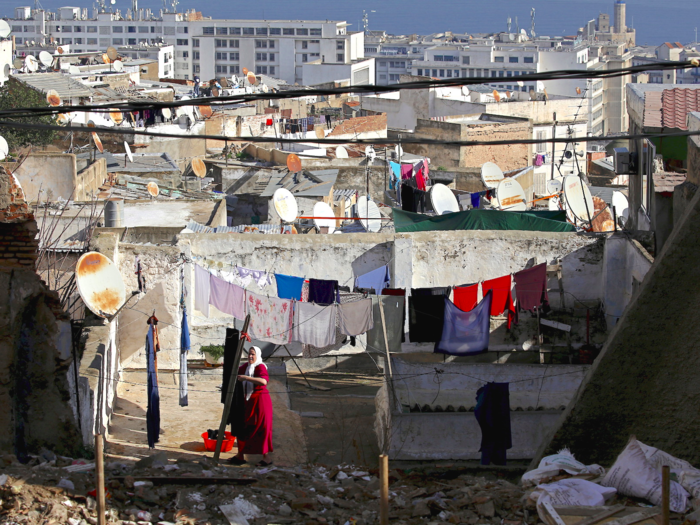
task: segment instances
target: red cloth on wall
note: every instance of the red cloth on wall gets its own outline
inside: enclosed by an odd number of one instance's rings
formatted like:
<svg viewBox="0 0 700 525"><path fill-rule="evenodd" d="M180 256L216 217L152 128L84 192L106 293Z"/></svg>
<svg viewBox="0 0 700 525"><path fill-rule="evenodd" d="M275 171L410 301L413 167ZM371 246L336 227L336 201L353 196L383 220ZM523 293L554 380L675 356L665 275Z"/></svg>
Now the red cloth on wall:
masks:
<svg viewBox="0 0 700 525"><path fill-rule="evenodd" d="M491 316L496 316L500 315L507 310L507 328L510 329L512 321L515 316L515 311L511 291L511 276L507 275L499 278L484 281L482 284L482 293L485 296L489 290L493 290L493 298L491 306Z"/></svg>
<svg viewBox="0 0 700 525"><path fill-rule="evenodd" d="M533 311L535 308L548 307L547 280L546 262L519 272L514 275L516 296L519 310L526 310Z"/></svg>
<svg viewBox="0 0 700 525"><path fill-rule="evenodd" d="M468 312L472 310L476 307L478 300L478 284L474 284L474 285L455 287L453 291L453 302L455 306L464 312Z"/></svg>

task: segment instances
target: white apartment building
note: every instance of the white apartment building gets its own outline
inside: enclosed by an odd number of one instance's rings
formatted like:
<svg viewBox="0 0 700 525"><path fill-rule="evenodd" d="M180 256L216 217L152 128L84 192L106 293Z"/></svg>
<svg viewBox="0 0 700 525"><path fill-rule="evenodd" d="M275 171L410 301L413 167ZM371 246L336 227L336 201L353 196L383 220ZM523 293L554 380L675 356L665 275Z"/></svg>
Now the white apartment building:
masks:
<svg viewBox="0 0 700 525"><path fill-rule="evenodd" d="M25 43L71 45L73 52L104 52L107 47L146 46L162 43L174 46L174 78L192 79L195 74L204 80L242 73L243 69L282 79L290 83L304 83L302 76L303 64L320 60L323 64L350 65L364 57L364 33L348 33L348 23L340 21L220 20L179 13L163 13L162 18L156 18L129 20L114 13L104 12L91 19L87 19L87 10L75 7L60 8L56 13L22 7L15 10L15 19L9 20L19 53Z"/></svg>

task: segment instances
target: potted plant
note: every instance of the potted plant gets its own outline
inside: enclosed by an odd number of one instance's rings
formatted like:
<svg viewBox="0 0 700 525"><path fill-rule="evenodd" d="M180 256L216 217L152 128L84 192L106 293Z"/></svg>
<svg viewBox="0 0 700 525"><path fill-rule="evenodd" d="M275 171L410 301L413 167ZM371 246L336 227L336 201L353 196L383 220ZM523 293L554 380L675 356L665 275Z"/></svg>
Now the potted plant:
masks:
<svg viewBox="0 0 700 525"><path fill-rule="evenodd" d="M204 355L206 363L214 366L223 364L224 346L220 345L208 345L200 347L199 352Z"/></svg>

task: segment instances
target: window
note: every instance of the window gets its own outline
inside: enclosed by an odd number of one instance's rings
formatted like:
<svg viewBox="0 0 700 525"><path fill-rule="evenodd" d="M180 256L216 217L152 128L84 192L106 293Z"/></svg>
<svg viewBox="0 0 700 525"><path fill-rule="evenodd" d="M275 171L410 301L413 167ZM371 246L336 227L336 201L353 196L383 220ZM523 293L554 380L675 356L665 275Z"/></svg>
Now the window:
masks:
<svg viewBox="0 0 700 525"><path fill-rule="evenodd" d="M519 76L520 72L521 71L516 70L514 71L513 72L513 76Z"/></svg>
<svg viewBox="0 0 700 525"><path fill-rule="evenodd" d="M268 46L270 49L274 49L275 47L275 42L274 40L270 40L269 42L268 40Z"/></svg>
<svg viewBox="0 0 700 525"><path fill-rule="evenodd" d="M389 76L389 80L392 81L399 81L399 79L400 75L396 74L390 74Z"/></svg>
<svg viewBox="0 0 700 525"><path fill-rule="evenodd" d="M271 35L281 35L281 28L270 28L269 33Z"/></svg>
<svg viewBox="0 0 700 525"><path fill-rule="evenodd" d="M215 42L215 47L219 48L228 47L228 40L218 39L216 39Z"/></svg>
<svg viewBox="0 0 700 525"><path fill-rule="evenodd" d="M230 73L235 74L239 74L240 68L241 67L237 65L234 65L230 66Z"/></svg>
<svg viewBox="0 0 700 525"><path fill-rule="evenodd" d="M507 78L508 77L512 77L512 71L508 70L506 73Z"/></svg>
<svg viewBox="0 0 700 525"><path fill-rule="evenodd" d="M83 32L83 26L74 26L74 32Z"/></svg>
<svg viewBox="0 0 700 525"><path fill-rule="evenodd" d="M62 26L61 29L62 32L72 32L72 26Z"/></svg>
<svg viewBox="0 0 700 525"><path fill-rule="evenodd" d="M459 77L459 70L455 69L454 72L454 77Z"/></svg>
<svg viewBox="0 0 700 525"><path fill-rule="evenodd" d="M266 48L268 47L267 43L268 44L267 40L255 40L255 47L258 48Z"/></svg>
<svg viewBox="0 0 700 525"><path fill-rule="evenodd" d="M217 65L216 68L216 72L219 73L227 73L227 66L225 65Z"/></svg>
<svg viewBox="0 0 700 525"><path fill-rule="evenodd" d="M495 71L491 71L491 77L495 77L497 76L497 72Z"/></svg>
<svg viewBox="0 0 700 525"><path fill-rule="evenodd" d="M123 39L121 38L115 38L112 40L112 44L116 46L119 45L119 46L123 45ZM89 38L88 40L90 40Z"/></svg>
<svg viewBox="0 0 700 525"><path fill-rule="evenodd" d="M15 40L16 44L22 44L23 40L22 38L16 37L15 36Z"/></svg>
<svg viewBox="0 0 700 525"><path fill-rule="evenodd" d="M148 40L143 38L139 38L138 40L139 44L147 44L148 42Z"/></svg>
<svg viewBox="0 0 700 525"><path fill-rule="evenodd" d="M254 35L254 31L255 32L253 27L246 27L242 28L242 34L245 35Z"/></svg>
<svg viewBox="0 0 700 525"><path fill-rule="evenodd" d="M202 31L204 35L212 35L216 32L215 31L213 26L209 27L203 27Z"/></svg>
<svg viewBox="0 0 700 525"><path fill-rule="evenodd" d="M308 62L308 55L306 54L302 54L302 62L304 63Z"/></svg>
<svg viewBox="0 0 700 525"><path fill-rule="evenodd" d="M88 26L87 28L87 32L90 33L96 33L97 31L97 27L95 26ZM119 27L120 31L118 32L121 32L121 27ZM116 29L116 25L115 28ZM114 31L116 32L118 31Z"/></svg>
<svg viewBox="0 0 700 525"><path fill-rule="evenodd" d="M504 71L502 70L498 72L500 74L497 76L501 77L504 77Z"/></svg>
<svg viewBox="0 0 700 525"><path fill-rule="evenodd" d="M423 74L423 70L421 69L417 69L417 74L418 76L422 76Z"/></svg>
<svg viewBox="0 0 700 525"><path fill-rule="evenodd" d="M275 53L269 53L269 61L274 61L275 59Z"/></svg>
<svg viewBox="0 0 700 525"><path fill-rule="evenodd" d="M127 26L127 32L130 33L136 33L136 26Z"/></svg>
<svg viewBox="0 0 700 525"><path fill-rule="evenodd" d="M434 58L435 61L444 61L444 56L440 55L435 55Z"/></svg>
<svg viewBox="0 0 700 525"><path fill-rule="evenodd" d="M267 66L256 66L256 74L267 74Z"/></svg>
<svg viewBox="0 0 700 525"><path fill-rule="evenodd" d="M541 142L536 144L536 152L540 154L546 152L547 144L543 142ZM537 140L539 141L543 141L547 139L547 132L545 131L537 131Z"/></svg>
<svg viewBox="0 0 700 525"><path fill-rule="evenodd" d="M199 60L200 58L200 52L198 51L194 51L193 54L193 59L195 60Z"/></svg>
<svg viewBox="0 0 700 525"><path fill-rule="evenodd" d="M438 76L437 72L437 69L432 69L432 75L433 77L437 77Z"/></svg>
<svg viewBox="0 0 700 525"><path fill-rule="evenodd" d="M232 52L230 53L229 54L229 60L234 61L238 61L239 59L239 52Z"/></svg>
<svg viewBox="0 0 700 525"><path fill-rule="evenodd" d="M496 56L498 57L494 57L494 62L499 63L503 63L504 61L504 57L502 56Z"/></svg>
<svg viewBox="0 0 700 525"><path fill-rule="evenodd" d="M149 27L147 26L138 26L138 33L149 33Z"/></svg>
<svg viewBox="0 0 700 525"><path fill-rule="evenodd" d="M445 76L445 71L444 69L440 69L439 72L439 77L444 78Z"/></svg>
<svg viewBox="0 0 700 525"><path fill-rule="evenodd" d="M344 54L337 54L337 62L344 62L345 59Z"/></svg>
<svg viewBox="0 0 700 525"><path fill-rule="evenodd" d="M301 48L304 49L308 49L308 41L302 41L301 44Z"/></svg>
<svg viewBox="0 0 700 525"><path fill-rule="evenodd" d="M308 36L308 29L304 28L297 28L296 31L296 35L301 36Z"/></svg>
<svg viewBox="0 0 700 525"><path fill-rule="evenodd" d="M198 39L192 39L192 46L196 48L200 47L200 40Z"/></svg>
<svg viewBox="0 0 700 525"><path fill-rule="evenodd" d="M242 33L241 28L239 27L232 27L234 28L229 28L229 34L232 35L241 35Z"/></svg>
<svg viewBox="0 0 700 525"><path fill-rule="evenodd" d="M163 28L163 31L165 35L175 35L175 27L171 26L167 26Z"/></svg>
<svg viewBox="0 0 700 525"><path fill-rule="evenodd" d="M510 56L509 59L509 63L519 63L519 57L515 56Z"/></svg>
<svg viewBox="0 0 700 525"><path fill-rule="evenodd" d="M294 35L294 29L292 28L283 28L283 35Z"/></svg>
<svg viewBox="0 0 700 525"><path fill-rule="evenodd" d="M602 81L598 81L592 84L592 91L594 92L599 90L602 89L603 85Z"/></svg>
<svg viewBox="0 0 700 525"><path fill-rule="evenodd" d="M470 56L463 56L462 59L462 63L468 65L470 64Z"/></svg>
<svg viewBox="0 0 700 525"><path fill-rule="evenodd" d="M83 43L83 39L81 38L75 38L74 41L75 44L78 45L82 45Z"/></svg>
<svg viewBox="0 0 700 525"><path fill-rule="evenodd" d="M239 48L239 43L241 42L237 39L233 40L234 39L230 40L229 41L229 47L232 48Z"/></svg>
<svg viewBox="0 0 700 525"><path fill-rule="evenodd" d="M110 26L99 26L99 34L104 35L108 35L111 33L110 28Z"/></svg>
<svg viewBox="0 0 700 525"><path fill-rule="evenodd" d="M534 57L528 56L524 57L523 58L523 62L526 63L534 63Z"/></svg>
<svg viewBox="0 0 700 525"><path fill-rule="evenodd" d="M188 39L176 39L176 45L181 46L187 46L189 43Z"/></svg>
<svg viewBox="0 0 700 525"><path fill-rule="evenodd" d="M12 28L12 32L21 32L23 31L22 26L14 26L13 24Z"/></svg>
<svg viewBox="0 0 700 525"><path fill-rule="evenodd" d="M319 28L312 28L309 30L309 34L312 36L322 36L322 30Z"/></svg>
<svg viewBox="0 0 700 525"><path fill-rule="evenodd" d="M256 53L256 61L267 61L267 53Z"/></svg>
<svg viewBox="0 0 700 525"><path fill-rule="evenodd" d="M188 58L189 56L189 52L187 51L181 51L180 53L182 54L182 58Z"/></svg>
<svg viewBox="0 0 700 525"><path fill-rule="evenodd" d="M63 38L62 41L62 45L68 45L72 44L72 38Z"/></svg>
<svg viewBox="0 0 700 525"><path fill-rule="evenodd" d="M380 80L386 80L386 74L380 74Z"/></svg>
<svg viewBox="0 0 700 525"><path fill-rule="evenodd" d="M269 66L269 74L271 75L275 75L275 66Z"/></svg>
<svg viewBox="0 0 700 525"><path fill-rule="evenodd" d="M95 38L88 38L87 41L87 45L97 45L97 39Z"/></svg>
<svg viewBox="0 0 700 525"><path fill-rule="evenodd" d="M266 27L259 27L257 28L256 29L256 35L265 36L268 34L268 31Z"/></svg>
<svg viewBox="0 0 700 525"><path fill-rule="evenodd" d="M216 52L215 54L216 60L226 60L228 55L227 53L223 52Z"/></svg>
<svg viewBox="0 0 700 525"><path fill-rule="evenodd" d="M452 77L452 70L447 70L447 77L450 78Z"/></svg>
<svg viewBox="0 0 700 525"><path fill-rule="evenodd" d="M127 40L127 45L136 45L137 43L136 39L134 38L130 38L128 39Z"/></svg>
<svg viewBox="0 0 700 525"><path fill-rule="evenodd" d="M602 94L597 96L592 100L591 106L593 107L597 106L602 103L603 95L602 97Z"/></svg>
<svg viewBox="0 0 700 525"><path fill-rule="evenodd" d="M345 41L343 40L337 40L336 43L336 49L339 50L344 50L345 48Z"/></svg>
<svg viewBox="0 0 700 525"><path fill-rule="evenodd" d="M112 32L115 33L123 33L123 27L121 26L115 26L112 28ZM90 29L89 27L88 29ZM89 30L88 32L90 32Z"/></svg>
<svg viewBox="0 0 700 525"><path fill-rule="evenodd" d="M216 30L216 35L227 35L228 33L228 28L224 27L217 27Z"/></svg>
<svg viewBox="0 0 700 525"><path fill-rule="evenodd" d="M194 69L194 73L198 74L199 72L200 74L200 65L196 64L193 69Z"/></svg>
<svg viewBox="0 0 700 525"><path fill-rule="evenodd" d="M181 26L177 27L177 33L183 33L187 34L188 32L188 27L186 26ZM155 27L151 27L152 31L150 32L155 32Z"/></svg>

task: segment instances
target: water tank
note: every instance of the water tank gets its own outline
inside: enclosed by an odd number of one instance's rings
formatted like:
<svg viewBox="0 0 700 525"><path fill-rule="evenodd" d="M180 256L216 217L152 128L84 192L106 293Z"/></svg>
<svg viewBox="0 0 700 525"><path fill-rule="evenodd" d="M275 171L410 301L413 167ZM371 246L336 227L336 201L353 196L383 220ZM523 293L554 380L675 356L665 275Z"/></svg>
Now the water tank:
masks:
<svg viewBox="0 0 700 525"><path fill-rule="evenodd" d="M112 198L107 200L104 211L105 227L124 227L124 199L116 198Z"/></svg>

